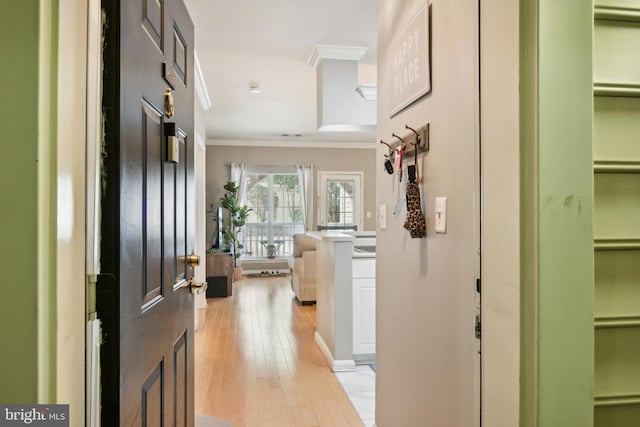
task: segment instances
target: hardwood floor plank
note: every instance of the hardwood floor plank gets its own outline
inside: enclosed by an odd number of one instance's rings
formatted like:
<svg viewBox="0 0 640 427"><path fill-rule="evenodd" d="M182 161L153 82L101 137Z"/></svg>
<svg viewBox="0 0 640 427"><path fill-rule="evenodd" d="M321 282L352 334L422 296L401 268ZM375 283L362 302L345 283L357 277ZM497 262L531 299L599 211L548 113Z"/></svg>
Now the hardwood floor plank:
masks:
<svg viewBox="0 0 640 427"><path fill-rule="evenodd" d="M245 278L234 283L234 295L226 298L208 299L207 307L199 312L200 326L195 339L196 415L209 415L225 418L237 427L363 426L360 418L334 374L332 373L314 341L316 314L315 306L299 306L291 290L288 277Z"/></svg>

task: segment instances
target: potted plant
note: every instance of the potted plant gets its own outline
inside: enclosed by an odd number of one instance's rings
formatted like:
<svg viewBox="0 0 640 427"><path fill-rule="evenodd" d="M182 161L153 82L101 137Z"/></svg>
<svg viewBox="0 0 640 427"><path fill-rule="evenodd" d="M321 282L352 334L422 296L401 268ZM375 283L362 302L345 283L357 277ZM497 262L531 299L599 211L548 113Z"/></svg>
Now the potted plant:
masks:
<svg viewBox="0 0 640 427"><path fill-rule="evenodd" d="M225 193L220 199L221 206L229 212L229 226L223 226L223 237L230 247L233 257L233 264L236 269L236 273L240 273L236 261L240 256L240 251L244 247L238 240L239 234L246 223L248 215L251 210L245 205L240 205L238 193L240 187L236 185L234 181L228 181L224 186Z"/></svg>

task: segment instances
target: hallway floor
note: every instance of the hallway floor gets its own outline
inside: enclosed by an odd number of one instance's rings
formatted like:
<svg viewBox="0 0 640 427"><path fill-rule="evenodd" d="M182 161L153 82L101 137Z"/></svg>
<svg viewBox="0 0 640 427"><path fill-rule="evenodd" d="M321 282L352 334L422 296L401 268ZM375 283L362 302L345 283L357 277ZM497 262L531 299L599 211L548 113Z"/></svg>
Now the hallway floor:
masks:
<svg viewBox="0 0 640 427"><path fill-rule="evenodd" d="M264 278L248 278L234 282L234 293L233 297L208 299L207 308L199 311L200 328L195 336L195 389L196 415L209 415L225 418L236 427L249 426L265 427L336 426L362 426L363 423L337 378L331 371L314 341L316 313L315 306L301 306L296 303L287 277L268 277Z"/></svg>

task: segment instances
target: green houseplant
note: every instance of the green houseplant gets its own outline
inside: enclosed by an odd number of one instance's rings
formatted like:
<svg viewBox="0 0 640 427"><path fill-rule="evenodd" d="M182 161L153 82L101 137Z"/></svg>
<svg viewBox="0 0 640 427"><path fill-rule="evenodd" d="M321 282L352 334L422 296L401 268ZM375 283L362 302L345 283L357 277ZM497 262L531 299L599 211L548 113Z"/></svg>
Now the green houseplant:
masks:
<svg viewBox="0 0 640 427"><path fill-rule="evenodd" d="M246 223L248 215L251 210L245 205L240 205L238 192L240 187L236 185L234 181L228 181L224 186L225 193L220 199L221 206L229 212L229 221L228 226L223 226L223 237L230 247L234 257L234 268L236 265L236 261L240 256L240 251L244 246L238 241L239 233Z"/></svg>

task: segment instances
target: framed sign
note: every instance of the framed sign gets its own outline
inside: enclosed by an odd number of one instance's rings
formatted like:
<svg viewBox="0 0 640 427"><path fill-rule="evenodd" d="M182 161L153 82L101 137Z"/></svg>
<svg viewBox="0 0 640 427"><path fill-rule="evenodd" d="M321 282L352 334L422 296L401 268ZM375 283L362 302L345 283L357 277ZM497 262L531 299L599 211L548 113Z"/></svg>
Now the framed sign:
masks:
<svg viewBox="0 0 640 427"><path fill-rule="evenodd" d="M392 41L388 48L387 57L390 80L390 104L390 118L399 112L423 96L431 91L430 69L429 16L428 2L425 3L413 18Z"/></svg>

